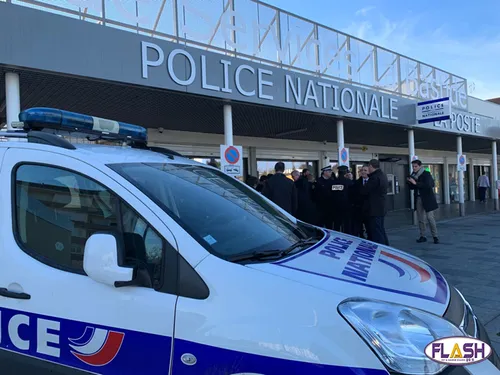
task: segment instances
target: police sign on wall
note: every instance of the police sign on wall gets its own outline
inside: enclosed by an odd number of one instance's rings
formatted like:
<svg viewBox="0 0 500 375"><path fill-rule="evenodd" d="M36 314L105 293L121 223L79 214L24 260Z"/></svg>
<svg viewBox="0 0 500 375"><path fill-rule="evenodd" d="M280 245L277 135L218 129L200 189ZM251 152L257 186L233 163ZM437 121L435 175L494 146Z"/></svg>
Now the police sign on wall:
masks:
<svg viewBox="0 0 500 375"><path fill-rule="evenodd" d="M458 154L457 157L457 170L465 172L467 169L467 162L466 155L462 154Z"/></svg>
<svg viewBox="0 0 500 375"><path fill-rule="evenodd" d="M243 152L241 146L225 145L221 145L220 147L221 159L221 170L225 173L235 177L243 177Z"/></svg>
<svg viewBox="0 0 500 375"><path fill-rule="evenodd" d="M416 115L417 123L420 124L428 123L438 121L442 121L449 120L451 115L451 104L450 99L448 97L417 103L416 108Z"/></svg>
<svg viewBox="0 0 500 375"><path fill-rule="evenodd" d="M345 148L345 147L339 150L339 166L349 166L349 148Z"/></svg>

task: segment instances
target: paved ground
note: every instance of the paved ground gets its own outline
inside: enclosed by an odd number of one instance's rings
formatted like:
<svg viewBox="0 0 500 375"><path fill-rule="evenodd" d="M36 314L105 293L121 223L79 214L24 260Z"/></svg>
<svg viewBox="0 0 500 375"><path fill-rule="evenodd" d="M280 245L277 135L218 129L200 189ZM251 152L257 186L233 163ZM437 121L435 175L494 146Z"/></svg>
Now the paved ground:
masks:
<svg viewBox="0 0 500 375"><path fill-rule="evenodd" d="M488 213L438 222L438 228L441 243L436 245L429 241L423 244L415 243L419 233L416 227L411 227L387 230L391 246L408 252L423 259L440 271L447 279L463 293L486 328L496 350L500 354L500 213Z"/></svg>
<svg viewBox="0 0 500 375"><path fill-rule="evenodd" d="M394 229L404 227L412 224L413 217L412 212L409 208L405 210L401 210L389 212L385 222L386 228ZM465 202L465 211L466 215L491 212L494 212L494 200L488 200L484 203L477 201L471 202L469 201ZM441 204L435 212L436 220L446 220L459 217L459 207L458 203L453 203L449 205Z"/></svg>

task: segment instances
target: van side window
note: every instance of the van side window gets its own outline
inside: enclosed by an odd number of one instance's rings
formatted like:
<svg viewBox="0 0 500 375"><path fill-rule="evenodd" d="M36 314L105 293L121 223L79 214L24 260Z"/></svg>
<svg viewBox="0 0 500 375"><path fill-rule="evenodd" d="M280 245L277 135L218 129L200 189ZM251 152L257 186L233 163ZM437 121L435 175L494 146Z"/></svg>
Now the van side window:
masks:
<svg viewBox="0 0 500 375"><path fill-rule="evenodd" d="M137 265L148 271L151 281L151 287L161 286L164 245L164 240L146 221L116 195L100 184L78 173L55 167L30 164L23 164L15 170L15 223L16 237L24 251L41 262L53 267L74 273L85 274L83 267L83 259L85 244L88 238L96 232L113 232L122 237L124 265Z"/></svg>

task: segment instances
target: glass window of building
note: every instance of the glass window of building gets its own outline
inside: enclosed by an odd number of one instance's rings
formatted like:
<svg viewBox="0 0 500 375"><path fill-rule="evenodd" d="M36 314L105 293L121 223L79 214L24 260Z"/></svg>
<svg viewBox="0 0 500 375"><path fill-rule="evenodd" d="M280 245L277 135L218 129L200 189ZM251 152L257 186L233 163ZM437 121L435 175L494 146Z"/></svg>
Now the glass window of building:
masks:
<svg viewBox="0 0 500 375"><path fill-rule="evenodd" d="M450 200L451 203L459 203L458 177L457 164L449 164L449 173L448 180L449 178ZM464 201L469 201L469 179L468 174L466 171L464 174Z"/></svg>

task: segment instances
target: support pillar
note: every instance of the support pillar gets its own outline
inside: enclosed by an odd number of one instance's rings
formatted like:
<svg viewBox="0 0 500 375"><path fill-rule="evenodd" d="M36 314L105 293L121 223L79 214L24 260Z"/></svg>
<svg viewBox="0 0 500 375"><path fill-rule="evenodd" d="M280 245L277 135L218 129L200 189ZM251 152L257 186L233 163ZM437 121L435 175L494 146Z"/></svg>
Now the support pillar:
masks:
<svg viewBox="0 0 500 375"><path fill-rule="evenodd" d="M451 204L450 188L449 167L449 161L447 157L444 158L443 173L443 179L444 199L444 203L447 205Z"/></svg>
<svg viewBox="0 0 500 375"><path fill-rule="evenodd" d="M473 202L475 199L476 185L474 177L474 160L470 159L468 174L469 174L469 200Z"/></svg>
<svg viewBox="0 0 500 375"><path fill-rule="evenodd" d="M496 141L492 141L492 176L493 176L491 184L492 188L492 196L494 200L494 206L495 210L499 211L499 201L497 185L498 175L497 153L497 143Z"/></svg>
<svg viewBox="0 0 500 375"><path fill-rule="evenodd" d="M409 172L410 176L413 173L412 164L411 164L413 156L415 155L414 129L409 129L408 132L408 138L409 168ZM418 220L415 208L416 201L415 203L413 191L414 190L410 190L410 208L412 212L412 221L415 226L418 222Z"/></svg>
<svg viewBox="0 0 500 375"><path fill-rule="evenodd" d="M459 201L459 210L460 216L465 216L464 194L464 172L462 171L458 171L458 179ZM458 155L462 154L462 138L461 136L457 136L457 153ZM458 160L457 162L457 169L458 167Z"/></svg>
<svg viewBox="0 0 500 375"><path fill-rule="evenodd" d="M258 167L257 162L256 147L249 147L248 152L248 174L252 176L258 177Z"/></svg>
<svg viewBox="0 0 500 375"><path fill-rule="evenodd" d="M20 85L20 81L18 73L6 72L5 77L6 107L7 127L8 131L13 130L12 123L19 121L19 113L21 112Z"/></svg>
<svg viewBox="0 0 500 375"><path fill-rule="evenodd" d="M232 109L231 105L227 104L225 104L223 108L224 120L224 139L225 145L233 145L233 132L232 113Z"/></svg>
<svg viewBox="0 0 500 375"><path fill-rule="evenodd" d="M343 120L337 120L337 141L338 151L342 150L345 146L344 139L344 127Z"/></svg>

